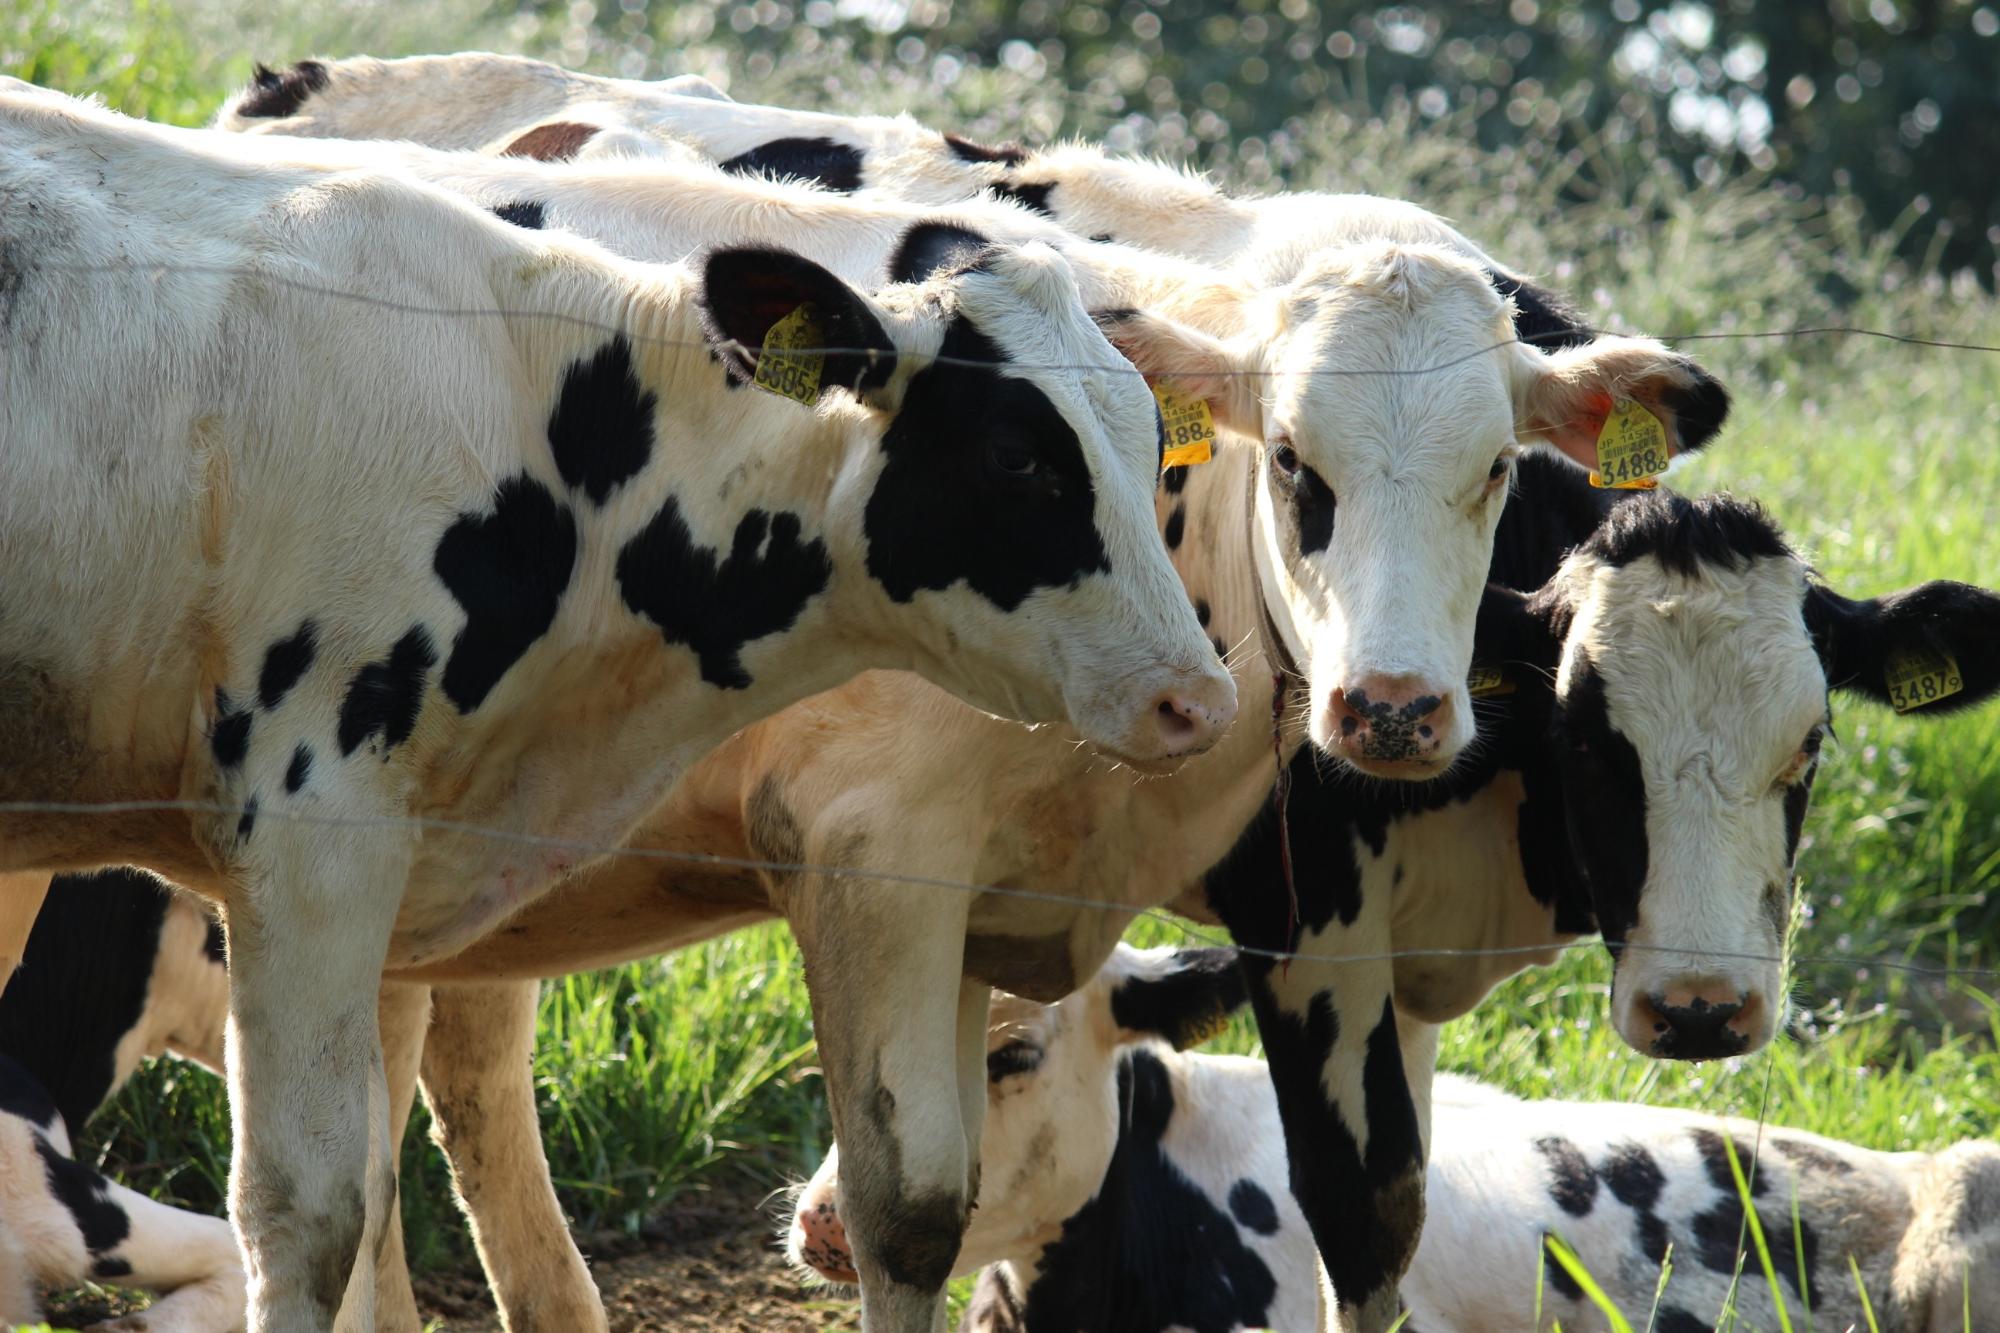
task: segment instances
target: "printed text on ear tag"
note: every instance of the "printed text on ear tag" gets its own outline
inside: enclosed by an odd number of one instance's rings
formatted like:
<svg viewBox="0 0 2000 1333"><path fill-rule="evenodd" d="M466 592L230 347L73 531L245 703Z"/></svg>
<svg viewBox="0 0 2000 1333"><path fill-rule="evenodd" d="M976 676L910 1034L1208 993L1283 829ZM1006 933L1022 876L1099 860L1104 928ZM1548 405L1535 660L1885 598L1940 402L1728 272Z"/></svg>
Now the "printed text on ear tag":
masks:
<svg viewBox="0 0 2000 1333"><path fill-rule="evenodd" d="M764 338L754 374L755 385L808 406L818 401L825 357L823 335L813 316L813 306L805 303L772 325Z"/></svg>
<svg viewBox="0 0 2000 1333"><path fill-rule="evenodd" d="M1665 472L1671 459L1671 451L1664 426L1652 412L1636 401L1621 399L1607 416L1597 440L1598 467L1589 474L1590 484L1598 488L1650 489L1657 485L1653 478Z"/></svg>
<svg viewBox="0 0 2000 1333"><path fill-rule="evenodd" d="M1474 664L1468 676L1468 692L1474 697L1486 697L1514 693L1515 687L1499 668Z"/></svg>
<svg viewBox="0 0 2000 1333"><path fill-rule="evenodd" d="M1164 422L1165 442L1163 466L1180 466L1210 462L1215 432L1211 411L1206 399L1183 395L1163 381L1152 386Z"/></svg>
<svg viewBox="0 0 2000 1333"><path fill-rule="evenodd" d="M1891 703L1898 713L1907 713L1961 692L1964 684L1959 666L1949 653L1940 650L1897 653L1888 658L1886 664L1886 684Z"/></svg>

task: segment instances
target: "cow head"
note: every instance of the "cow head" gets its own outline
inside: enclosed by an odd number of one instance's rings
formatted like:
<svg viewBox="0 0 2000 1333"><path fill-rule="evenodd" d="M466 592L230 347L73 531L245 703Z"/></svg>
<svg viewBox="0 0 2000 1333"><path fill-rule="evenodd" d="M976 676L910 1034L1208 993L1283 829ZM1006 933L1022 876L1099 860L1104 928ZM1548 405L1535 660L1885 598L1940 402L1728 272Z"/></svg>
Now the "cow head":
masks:
<svg viewBox="0 0 2000 1333"><path fill-rule="evenodd" d="M987 1108L980 1148L981 1195L952 1271L961 1275L1001 1260L1034 1255L1100 1190L1123 1129L1119 1067L1121 1053L1136 1043L1165 1040L1179 1050L1208 1038L1246 999L1234 949L1139 950L1120 943L1103 969L1082 990L1051 1006L996 992L989 1016ZM835 1202L839 1154L836 1146L798 1196L787 1234L787 1254L794 1264L837 1282L858 1282Z"/></svg>
<svg viewBox="0 0 2000 1333"><path fill-rule="evenodd" d="M1253 491L1256 569L1273 629L1305 680L1310 738L1321 748L1371 775L1400 779L1432 778L1448 766L1475 732L1466 686L1476 616L1514 458L1526 442L1542 441L1584 466L1594 466L1596 436L1616 400L1639 400L1660 419L1677 451L1696 449L1714 434L1726 410L1726 394L1693 363L1648 340L1603 337L1550 353L1515 340L1515 307L1481 263L1453 250L1418 244L1367 244L1327 251L1279 289L1218 286L1197 304L1234 308L1234 315L1201 311L1203 329L1234 321L1240 331L1222 338L1143 314L1120 322L1112 338L1140 366L1207 398L1221 422L1264 442Z"/></svg>
<svg viewBox="0 0 2000 1333"><path fill-rule="evenodd" d="M1218 738L1235 714L1234 682L1216 658L1158 539L1151 502L1160 460L1160 420L1154 399L1086 315L1066 261L1040 245L979 252L864 297L817 265L783 251L732 248L706 259L703 302L710 334L735 374L754 379L766 336L779 321L808 305L827 352L822 383L852 391L857 438L833 480L832 520L881 594L880 610L923 674L982 709L1033 723L1068 719L1093 743L1122 759L1155 764L1200 751Z"/></svg>
<svg viewBox="0 0 2000 1333"><path fill-rule="evenodd" d="M1553 728L1547 749L1562 781L1571 846L1614 961L1613 1021L1630 1046L1657 1057L1697 1059L1745 1053L1770 1039L1783 1007L1781 961L1792 903L1795 854L1835 690L1888 700L1898 666L1914 653L1950 659L1957 689L1917 710L1926 719L1977 702L2000 687L2000 596L1961 584L1935 581L1871 601L1851 601L1819 583L1758 506L1723 495L1693 500L1661 493L1620 504L1542 590L1525 596L1493 590L1481 618L1481 655L1522 665L1519 682L1553 679Z"/></svg>

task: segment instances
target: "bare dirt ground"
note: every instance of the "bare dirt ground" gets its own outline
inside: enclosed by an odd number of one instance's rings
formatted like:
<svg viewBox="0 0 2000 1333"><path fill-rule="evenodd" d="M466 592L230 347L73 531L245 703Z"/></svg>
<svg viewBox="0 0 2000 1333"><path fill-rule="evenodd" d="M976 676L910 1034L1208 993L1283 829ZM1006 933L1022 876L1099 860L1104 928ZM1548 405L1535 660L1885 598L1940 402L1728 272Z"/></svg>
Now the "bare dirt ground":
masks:
<svg viewBox="0 0 2000 1333"><path fill-rule="evenodd" d="M775 1226L758 1195L694 1194L648 1221L637 1238L617 1232L598 1232L579 1239L605 1299L611 1333L844 1333L858 1328L858 1303L835 1289L807 1287L788 1269L774 1240ZM423 1318L448 1333L499 1333L501 1326L489 1291L476 1266L466 1271L422 1274L415 1283ZM58 1328L72 1328L144 1307L144 1296L99 1288L56 1295L48 1301L48 1319Z"/></svg>

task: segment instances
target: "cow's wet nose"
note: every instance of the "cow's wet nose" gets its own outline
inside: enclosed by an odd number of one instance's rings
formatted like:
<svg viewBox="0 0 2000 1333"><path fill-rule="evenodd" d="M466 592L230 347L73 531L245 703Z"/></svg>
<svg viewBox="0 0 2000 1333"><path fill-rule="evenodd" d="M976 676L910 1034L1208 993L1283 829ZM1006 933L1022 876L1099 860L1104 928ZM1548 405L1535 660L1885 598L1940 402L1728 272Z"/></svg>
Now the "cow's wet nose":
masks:
<svg viewBox="0 0 2000 1333"><path fill-rule="evenodd" d="M1155 699L1152 711L1160 755L1166 758L1185 757L1205 751L1219 739L1235 716L1234 690L1225 695L1188 690L1168 690Z"/></svg>
<svg viewBox="0 0 2000 1333"><path fill-rule="evenodd" d="M1330 744L1339 754L1352 759L1393 762L1426 761L1437 758L1450 725L1452 707L1450 693L1412 676L1367 675L1336 686L1329 701Z"/></svg>
<svg viewBox="0 0 2000 1333"><path fill-rule="evenodd" d="M1677 981L1657 992L1639 997L1636 1002L1638 1026L1642 1032L1651 1032L1650 1053L1661 1058L1701 1060L1739 1055L1747 1051L1762 1021L1762 998L1718 977L1696 977Z"/></svg>
<svg viewBox="0 0 2000 1333"><path fill-rule="evenodd" d="M858 1285L859 1278L833 1195L830 1190L823 1198L800 1208L794 1216L800 1234L797 1248L799 1260L830 1281Z"/></svg>

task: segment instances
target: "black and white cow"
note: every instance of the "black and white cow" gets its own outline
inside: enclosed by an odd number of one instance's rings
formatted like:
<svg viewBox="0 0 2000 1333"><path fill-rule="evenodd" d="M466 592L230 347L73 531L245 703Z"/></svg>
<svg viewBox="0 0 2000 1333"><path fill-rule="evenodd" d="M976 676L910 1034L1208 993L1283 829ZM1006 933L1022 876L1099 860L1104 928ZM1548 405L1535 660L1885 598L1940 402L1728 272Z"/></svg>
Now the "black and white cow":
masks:
<svg viewBox="0 0 2000 1333"><path fill-rule="evenodd" d="M1480 659L1503 675L1503 691L1481 699L1481 745L1441 780L1419 787L1359 789L1303 756L1293 762L1287 824L1296 906L1268 887L1286 880L1274 815L1267 810L1182 909L1224 920L1238 943L1352 960L1317 974L1261 956L1243 960L1288 1132L1311 1137L1315 1152L1295 1154L1293 1186L1316 1227L1341 1299L1392 1288L1423 1226L1422 1167L1437 1024L1471 1010L1499 980L1595 929L1613 954L1612 1021L1628 1045L1659 1058L1700 1059L1755 1051L1772 1036L1784 1006L1780 961L1791 911L1795 856L1834 691L1887 702L1891 662L1908 653L1948 655L1963 688L1916 713L1927 720L1988 698L2000 685L2000 596L1960 583L1933 581L1876 600L1850 601L1816 578L1759 507L1730 497L1596 491L1564 469L1524 459L1518 484L1537 501L1507 508L1479 633ZM1390 951L1437 950L1433 956L1389 958Z"/></svg>
<svg viewBox="0 0 2000 1333"><path fill-rule="evenodd" d="M248 1254L253 1327L290 1330L329 1326L394 1198L374 1010L382 966L451 954L626 832L699 754L746 723L869 667L912 667L977 705L1024 721L1070 721L1109 752L1152 765L1204 748L1230 719L1235 695L1151 528L1160 416L1143 384L1118 364L1052 251L1007 251L868 297L793 252L719 248L687 267L642 266L570 237L521 229L393 171L279 160L237 136L153 127L10 81L0 92L0 193L10 199L0 238L0 802L83 805L77 815L0 815L0 871L142 864L223 903L232 959L233 1215ZM768 332L805 306L825 341L819 408L724 386L711 358L752 377ZM351 1318L367 1322L374 1283L360 1281Z"/></svg>
<svg viewBox="0 0 2000 1333"><path fill-rule="evenodd" d="M142 1060L172 1052L221 1073L228 992L220 929L194 901L140 871L116 870L57 884L29 937L22 966L0 998L0 1251L16 1257L23 1282L0 1284L0 1325L37 1321L35 1288L105 1280L162 1293L144 1313L96 1327L155 1333L228 1333L245 1325L245 1275L228 1222L160 1204L108 1179L71 1153L71 1133L130 1078Z"/></svg>
<svg viewBox="0 0 2000 1333"><path fill-rule="evenodd" d="M2000 1144L1967 1141L1937 1153L1871 1151L1806 1133L1689 1111L1632 1104L1525 1101L1449 1073L1437 1080L1435 1149L1427 1168L1431 1219L1402 1288L1412 1333L1514 1333L1534 1326L1539 1294L1542 1325L1589 1331L1605 1325L1568 1272L1546 1256L1544 1236L1560 1236L1635 1325L1653 1311L1661 1266L1671 1245L1673 1271L1651 1326L1663 1333L1699 1333L1715 1326L1741 1261L1733 1306L1745 1327L1776 1328L1776 1301L1744 1232L1745 1214L1728 1155L1736 1151L1795 1326L1868 1327L1849 1267L1850 1255L1884 1333L1957 1333L2000 1314ZM958 1272L983 1271L960 1333L1160 1333L1313 1328L1324 1278L1306 1222L1288 1188L1276 1101L1260 1061L1182 1052L1242 1001L1241 981L1225 950L1141 951L1121 946L1099 978L1053 1007L996 996L988 1038L988 1125L980 1160L987 1189L959 1257ZM786 1234L788 1255L802 1270L841 1284L855 1281L836 1196L838 1146L796 1198Z"/></svg>

